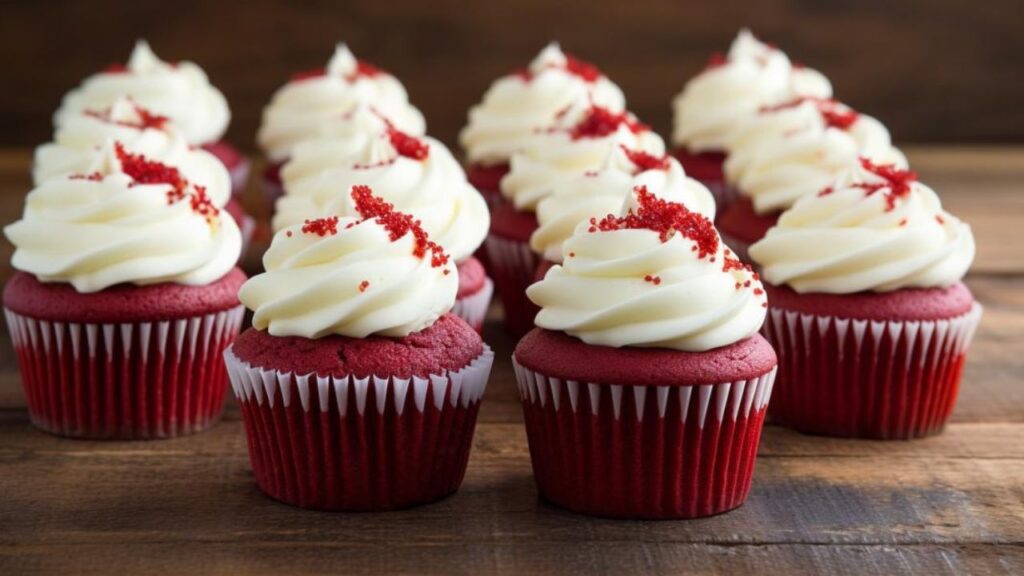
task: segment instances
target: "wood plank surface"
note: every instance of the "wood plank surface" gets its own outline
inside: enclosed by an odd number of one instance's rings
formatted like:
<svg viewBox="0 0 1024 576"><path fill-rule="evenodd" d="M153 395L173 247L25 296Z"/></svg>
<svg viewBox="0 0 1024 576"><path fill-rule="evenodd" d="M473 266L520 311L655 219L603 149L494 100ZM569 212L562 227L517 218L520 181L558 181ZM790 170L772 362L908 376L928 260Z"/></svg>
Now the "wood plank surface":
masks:
<svg viewBox="0 0 1024 576"><path fill-rule="evenodd" d="M959 402L946 432L938 437L909 442L876 442L809 437L773 426L765 427L751 497L741 509L711 519L677 522L637 522L594 519L567 513L537 499L509 358L514 342L501 331L495 306L484 335L499 357L486 395L465 482L458 494L438 503L407 511L378 514L335 514L304 511L276 503L258 492L252 479L238 408L232 400L221 424L206 433L175 440L133 443L73 441L38 432L29 424L6 329L0 333L0 574L46 573L129 574L199 573L582 574L686 573L885 574L1024 574L1024 250L1021 241L1024 207L1019 184L1024 178L1024 149L911 148L912 162L952 211L972 223L979 245L978 259L967 282L986 310L967 363ZM27 186L27 151L0 151L0 221L16 219ZM0 254L0 279L8 276L10 249L4 242Z"/></svg>

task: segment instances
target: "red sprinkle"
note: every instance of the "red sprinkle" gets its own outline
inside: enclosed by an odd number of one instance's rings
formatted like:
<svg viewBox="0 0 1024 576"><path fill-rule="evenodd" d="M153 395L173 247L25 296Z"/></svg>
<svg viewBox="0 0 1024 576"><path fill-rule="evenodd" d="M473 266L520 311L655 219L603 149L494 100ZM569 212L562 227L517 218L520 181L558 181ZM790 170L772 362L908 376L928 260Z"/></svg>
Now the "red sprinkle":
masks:
<svg viewBox="0 0 1024 576"><path fill-rule="evenodd" d="M338 233L337 227L339 220L338 215L310 220L306 219L301 230L304 234L315 234L321 237L332 236Z"/></svg>
<svg viewBox="0 0 1024 576"><path fill-rule="evenodd" d="M884 183L858 183L853 186L864 190L867 197L882 189L886 189L885 195L886 211L891 211L895 208L897 199L905 197L910 193L912 183L917 180L917 174L913 171L900 169L894 165L877 165L867 158L861 158L860 162L863 168L884 179Z"/></svg>
<svg viewBox="0 0 1024 576"><path fill-rule="evenodd" d="M622 149L631 162L638 168L638 172L642 172L652 170L668 170L670 165L669 156L656 156L641 150L631 150L624 145L620 145Z"/></svg>
<svg viewBox="0 0 1024 576"><path fill-rule="evenodd" d="M842 130L847 130L859 119L859 113L850 108L841 107L840 103L833 99L820 98L804 96L777 105L761 107L760 112L767 113L779 111L796 107L806 102L813 103L828 127L836 128Z"/></svg>
<svg viewBox="0 0 1024 576"><path fill-rule="evenodd" d="M212 222L214 218L219 215L219 209L215 206L207 195L205 186L193 186L193 192L190 196L190 208L197 214L204 217L208 222Z"/></svg>
<svg viewBox="0 0 1024 576"><path fill-rule="evenodd" d="M899 226L902 227L906 226L908 221L906 220L908 219L904 218L899 221Z"/></svg>
<svg viewBox="0 0 1024 576"><path fill-rule="evenodd" d="M417 160L425 160L429 154L429 145L419 139L398 130L391 125L391 123L386 121L388 126L388 135L391 143L398 153L401 156Z"/></svg>
<svg viewBox="0 0 1024 576"><path fill-rule="evenodd" d="M831 186L825 188L818 193L818 196L821 197L829 195L833 193L835 189Z"/></svg>
<svg viewBox="0 0 1024 576"><path fill-rule="evenodd" d="M760 288L755 288L753 291L753 292L755 296L759 296L763 294L764 292L764 290Z"/></svg>
<svg viewBox="0 0 1024 576"><path fill-rule="evenodd" d="M743 262L731 254L726 254L723 261L722 270L723 272L740 271L746 270L751 272L752 268L750 265ZM737 283L737 288L740 288L739 283ZM749 280L747 284L749 287Z"/></svg>
<svg viewBox="0 0 1024 576"><path fill-rule="evenodd" d="M940 215L936 214L935 217L936 221L941 225L943 225L946 223L945 222L944 218Z"/></svg>
<svg viewBox="0 0 1024 576"><path fill-rule="evenodd" d="M374 77L379 75L386 74L385 70L361 60L357 60L357 64L355 72L346 76L345 79L351 83L361 77ZM327 76L326 67L297 72L290 77L291 82L297 82Z"/></svg>
<svg viewBox="0 0 1024 576"><path fill-rule="evenodd" d="M568 257L572 258L576 256L575 252L569 252L568 255Z"/></svg>
<svg viewBox="0 0 1024 576"><path fill-rule="evenodd" d="M103 177L101 173L97 171L90 174L72 174L69 178L73 180L102 181Z"/></svg>
<svg viewBox="0 0 1024 576"><path fill-rule="evenodd" d="M359 288L360 293L362 293L366 291L370 284L368 280L363 280L360 284L358 290Z"/></svg>
<svg viewBox="0 0 1024 576"><path fill-rule="evenodd" d="M660 285L661 281L660 277L656 276L649 275L645 275L644 277L644 281L647 282L651 283L655 285Z"/></svg>
<svg viewBox="0 0 1024 576"><path fill-rule="evenodd" d="M133 179L133 184L170 184L173 188L167 193L169 205L184 198L187 192L188 183L176 168L154 161L150 161L142 155L128 152L120 142L115 142L115 151L123 172Z"/></svg>
<svg viewBox="0 0 1024 576"><path fill-rule="evenodd" d="M431 256L431 266L436 268L445 266L450 259L441 246L430 240L428 235L421 225L420 221L407 214L395 210L393 205L374 195L370 187L363 185L352 186L351 193L356 209L364 220L374 219L389 232L390 240L395 241L409 233L413 235L415 240L414 255L419 258L424 258L429 250ZM445 270L446 276L449 271Z"/></svg>
<svg viewBox="0 0 1024 576"><path fill-rule="evenodd" d="M293 236L293 232L291 230L287 230L286 232L286 236L288 237L292 237Z"/></svg>
<svg viewBox="0 0 1024 576"><path fill-rule="evenodd" d="M592 104L585 115L569 132L573 140L585 138L599 138L612 134L622 125L627 126L634 134L651 129L637 120L625 111L616 114L606 108Z"/></svg>
<svg viewBox="0 0 1024 576"><path fill-rule="evenodd" d="M645 229L658 232L662 242L667 242L674 234L678 233L694 242L700 258L713 257L719 247L719 238L711 222L701 214L691 211L684 205L670 202L658 198L647 190L646 186L636 186L635 190L639 205L637 210L630 209L629 213L625 216L608 215L598 222L596 218L590 218L590 232L630 229Z"/></svg>
<svg viewBox="0 0 1024 576"><path fill-rule="evenodd" d="M551 69L560 69L583 80L584 82L591 83L598 81L603 75L599 68L588 62L577 58L569 54L565 54L566 59L566 63L563 65L550 64L543 67L541 71ZM513 73L525 82L530 82L539 72L535 73L528 69L521 69Z"/></svg>
<svg viewBox="0 0 1024 576"><path fill-rule="evenodd" d="M143 130L148 129L165 130L169 121L169 117L152 113L147 109L133 102L132 104L136 113L139 117L139 120L134 122L121 120L115 121L111 119L112 109L109 107L101 111L87 110L83 112L86 116L94 117L104 122L127 127Z"/></svg>

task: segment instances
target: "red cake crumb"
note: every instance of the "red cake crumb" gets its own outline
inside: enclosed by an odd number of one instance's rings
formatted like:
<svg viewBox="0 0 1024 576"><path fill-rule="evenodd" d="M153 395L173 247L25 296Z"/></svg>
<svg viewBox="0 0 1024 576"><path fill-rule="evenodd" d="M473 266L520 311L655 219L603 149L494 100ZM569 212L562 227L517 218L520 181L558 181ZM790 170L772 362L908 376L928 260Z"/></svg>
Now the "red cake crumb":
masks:
<svg viewBox="0 0 1024 576"><path fill-rule="evenodd" d="M656 285L660 285L662 279L658 276L646 275L644 277L644 281Z"/></svg>
<svg viewBox="0 0 1024 576"><path fill-rule="evenodd" d="M863 168L885 179L885 183L858 183L853 186L862 189L868 197L882 189L886 190L885 195L886 211L891 211L895 208L897 200L909 195L912 183L917 180L916 172L909 170L903 170L893 165L882 165L874 164L869 158L861 158L860 162Z"/></svg>
<svg viewBox="0 0 1024 576"><path fill-rule="evenodd" d="M184 197L188 183L176 168L154 161L148 160L144 155L128 152L120 142L115 142L115 151L123 172L131 178L135 184L169 184L173 187L175 195L179 199Z"/></svg>
<svg viewBox="0 0 1024 576"><path fill-rule="evenodd" d="M406 157L416 160L425 160L429 154L429 145L419 139L398 130L392 126L390 122L386 121L388 126L387 130L390 142L400 156Z"/></svg>
<svg viewBox="0 0 1024 576"><path fill-rule="evenodd" d="M445 266L449 261L450 257L446 254L441 246L430 240L419 220L415 220L412 216L395 210L393 205L378 197L374 196L369 186L359 185L352 187L351 195L355 203L357 211L364 220L374 219L389 232L390 240L395 241L411 232L415 239L414 255L419 258L424 258L429 250L431 256L431 266L436 268Z"/></svg>
<svg viewBox="0 0 1024 576"><path fill-rule="evenodd" d="M331 216L323 218L305 220L301 230L304 234L314 234L321 237L332 236L338 233L337 227L339 220L338 216Z"/></svg>
<svg viewBox="0 0 1024 576"><path fill-rule="evenodd" d="M648 153L642 150L633 150L624 145L619 145L629 160L638 168L638 172L642 172L652 170L668 170L670 165L669 156L656 156Z"/></svg>
<svg viewBox="0 0 1024 576"><path fill-rule="evenodd" d="M559 69L564 70L568 73L577 77L588 83L594 83L603 77L603 73L594 65L588 62L575 57L569 54L565 54L566 60L565 65L549 64L543 67L541 71L552 69ZM528 69L521 69L513 73L525 82L530 82L538 74Z"/></svg>
<svg viewBox="0 0 1024 576"><path fill-rule="evenodd" d="M169 121L169 117L152 113L147 109L133 102L132 105L139 118L139 121L131 121L121 120L115 121L111 118L112 108L109 107L101 111L87 110L83 112L86 116L94 117L104 122L137 129L142 130L148 129L165 130Z"/></svg>
<svg viewBox="0 0 1024 576"><path fill-rule="evenodd" d="M364 293L367 290L370 285L369 281L365 280L363 280L359 285L358 289L360 293Z"/></svg>
<svg viewBox="0 0 1024 576"><path fill-rule="evenodd" d="M658 198L647 190L646 186L638 186L634 189L640 207L636 210L631 209L626 216L609 215L599 221L595 218L590 219L590 232L630 229L645 229L658 232L662 242L666 242L676 233L694 241L700 258L711 257L717 252L719 244L718 235L710 221L702 215L691 211L682 204L674 203Z"/></svg>
<svg viewBox="0 0 1024 576"><path fill-rule="evenodd" d="M596 105L592 103L583 118L574 126L570 130L570 135L573 140L577 140L585 138L601 138L614 133L620 126L625 125L632 133L638 133L650 130L648 126L638 121L627 111L615 113L606 108Z"/></svg>
<svg viewBox="0 0 1024 576"><path fill-rule="evenodd" d="M859 119L859 113L851 108L842 106L834 99L802 96L775 106L765 106L760 109L760 113L770 113L796 107L806 102L810 102L814 104L828 127L836 128L842 130L847 130Z"/></svg>
<svg viewBox="0 0 1024 576"><path fill-rule="evenodd" d="M193 192L190 196L190 206L193 212L205 218L208 222L212 222L219 214L219 209L215 206L207 195L205 186L194 186Z"/></svg>

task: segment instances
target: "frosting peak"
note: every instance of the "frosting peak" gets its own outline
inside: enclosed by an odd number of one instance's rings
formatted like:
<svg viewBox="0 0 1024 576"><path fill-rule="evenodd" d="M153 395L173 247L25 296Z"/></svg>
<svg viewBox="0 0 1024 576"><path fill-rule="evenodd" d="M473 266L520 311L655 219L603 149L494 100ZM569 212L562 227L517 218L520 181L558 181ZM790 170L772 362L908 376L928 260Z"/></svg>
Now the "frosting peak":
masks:
<svg viewBox="0 0 1024 576"><path fill-rule="evenodd" d="M297 336L314 339L334 334L359 339L372 335L401 337L428 327L454 306L458 286L458 276L443 249L433 241L413 216L399 212L365 186L354 186L349 194L358 216L330 216L290 226L278 232L264 258L265 273L255 276L244 285L239 293L240 300L255 312L252 326L276 336Z"/></svg>
<svg viewBox="0 0 1024 576"><path fill-rule="evenodd" d="M725 248L709 220L683 205L658 198L639 185L619 216L596 217L580 225L564 245L565 263L552 267L543 280L528 288L528 297L541 307L535 323L545 329L563 331L593 345L651 347L691 351L703 351L731 344L755 334L765 319L765 294L756 275Z"/></svg>
<svg viewBox="0 0 1024 576"><path fill-rule="evenodd" d="M332 56L329 60L326 69L326 74L344 77L349 77L355 75L358 69L358 62L348 47L346 43L338 43Z"/></svg>
<svg viewBox="0 0 1024 576"><path fill-rule="evenodd" d="M930 188L917 181L915 174L894 165L881 165L864 158L830 187L802 198L781 216L777 225L769 230L765 238L750 247L750 256L762 266L765 279L776 285L787 284L798 292L821 292L845 294L863 291L881 292L905 288L939 287L952 285L964 276L974 256L975 246L970 227L944 211L938 198Z"/></svg>

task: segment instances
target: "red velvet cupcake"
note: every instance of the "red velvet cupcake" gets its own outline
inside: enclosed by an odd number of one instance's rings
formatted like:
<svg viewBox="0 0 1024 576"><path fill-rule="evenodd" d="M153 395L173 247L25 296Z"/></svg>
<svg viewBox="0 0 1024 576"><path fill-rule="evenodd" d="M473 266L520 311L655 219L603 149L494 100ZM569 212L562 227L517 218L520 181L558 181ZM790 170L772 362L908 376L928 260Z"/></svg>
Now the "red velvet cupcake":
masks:
<svg viewBox="0 0 1024 576"><path fill-rule="evenodd" d="M218 189L216 179L205 180L203 152L186 153L177 167L152 161L116 142L95 154L87 172L47 179L27 196L24 218L4 229L16 249L11 263L18 270L4 290L4 305L33 424L51 433L80 438L140 439L173 437L209 427L221 414L228 379L219 357L238 332L244 313L235 294L246 277L234 267L242 243L237 225L218 208L231 195L226 179Z"/></svg>
<svg viewBox="0 0 1024 576"><path fill-rule="evenodd" d="M731 149L736 135L758 109L798 96L831 97L831 86L827 79L815 70L792 64L786 55L774 46L760 42L747 30L742 30L732 44L727 55L714 54L702 72L690 80L673 100L674 124L672 139L675 149L673 153L688 174L705 184L715 197L721 210L735 199L735 190L725 181L723 164Z"/></svg>
<svg viewBox="0 0 1024 576"><path fill-rule="evenodd" d="M934 191L916 181L915 174L890 166L878 166L864 159L862 166L846 175L824 194L804 197L782 215L777 226L750 249L751 256L764 270L771 310L765 332L780 356L777 392L771 407L772 420L806 433L834 436L886 439L906 439L940 433L954 407L968 345L981 315L981 307L960 281L974 257L974 241L969 227L944 211Z"/></svg>
<svg viewBox="0 0 1024 576"><path fill-rule="evenodd" d="M535 212L540 201L587 173L599 171L610 162L614 152L624 147L637 157L651 157L658 162L664 159L664 144L658 136L628 112L615 112L593 104L583 109L568 110L558 118L556 124L536 133L528 145L513 156L510 171L501 182L502 192L506 200L493 208L491 229L486 245L497 292L505 308L505 327L514 334L523 334L532 328L536 309L525 296L525 291L532 281L539 261L529 246L530 237L538 226Z"/></svg>
<svg viewBox="0 0 1024 576"><path fill-rule="evenodd" d="M229 172L236 193L242 193L249 171L249 162L236 148L222 139L230 120L230 112L223 94L210 83L204 71L194 63L185 61L172 63L161 61L152 51L146 41L138 41L127 64L115 64L88 78L77 88L67 94L54 118L58 130L85 111L100 111L110 108L119 98L127 97L153 113L168 118L193 146L202 147L222 161Z"/></svg>
<svg viewBox="0 0 1024 576"><path fill-rule="evenodd" d="M271 101L264 110L257 141L267 160L267 165L263 173L263 184L268 203L272 206L283 193L281 174L282 167L291 157L297 143L330 135L337 137L348 135L357 139L362 137L361 130L364 126L361 115L353 121L352 114L359 109L371 110L389 121L399 130L417 136L425 134L426 125L422 114L409 101L405 88L393 75L365 61L356 59L345 44L338 44L326 67L297 73L274 94Z"/></svg>
<svg viewBox="0 0 1024 576"><path fill-rule="evenodd" d="M765 317L765 295L755 275L722 245L710 221L680 204L666 202L639 186L623 217L608 216L580 229L565 243L566 263L552 267L542 281L529 288L529 297L540 306L537 325L518 345L513 357L522 400L533 467L540 495L553 503L581 513L628 518L690 518L713 515L740 506L749 492L757 448L776 368L776 355L758 331Z"/></svg>
<svg viewBox="0 0 1024 576"><path fill-rule="evenodd" d="M357 187L352 195L362 219L334 216L287 227L277 233L263 261L267 272L253 278L239 291L241 300L254 311L253 324L224 355L235 392L241 404L253 471L259 488L275 499L297 506L326 510L381 510L402 508L437 500L457 491L465 471L477 414L494 355L467 323L450 313L461 281L448 256L412 218L372 195L368 187Z"/></svg>

